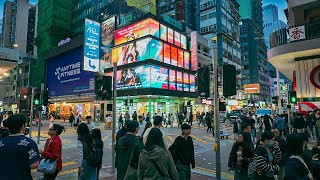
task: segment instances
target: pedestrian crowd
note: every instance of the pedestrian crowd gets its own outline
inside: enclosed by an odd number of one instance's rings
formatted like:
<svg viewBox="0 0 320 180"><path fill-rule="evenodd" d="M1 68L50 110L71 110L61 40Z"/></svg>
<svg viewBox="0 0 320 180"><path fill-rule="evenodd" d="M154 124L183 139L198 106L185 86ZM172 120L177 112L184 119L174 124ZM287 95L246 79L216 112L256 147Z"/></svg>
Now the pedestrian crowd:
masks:
<svg viewBox="0 0 320 180"><path fill-rule="evenodd" d="M317 109L303 116L302 114L293 114L292 116L284 115L275 115L273 119L270 115L265 115L261 117L253 116L252 114L242 115L235 121L234 126L237 126L235 133L235 140L229 156L228 164L229 170L234 172L234 180L246 180L250 179L255 180L307 180L320 179L320 161L319 157L320 149L320 109Z"/></svg>

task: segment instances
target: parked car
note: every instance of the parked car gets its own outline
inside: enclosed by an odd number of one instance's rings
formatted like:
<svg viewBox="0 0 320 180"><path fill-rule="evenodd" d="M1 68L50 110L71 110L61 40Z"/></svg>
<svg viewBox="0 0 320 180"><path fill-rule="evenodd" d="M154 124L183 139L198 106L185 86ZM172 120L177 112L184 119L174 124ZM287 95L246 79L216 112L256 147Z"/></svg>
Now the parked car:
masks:
<svg viewBox="0 0 320 180"><path fill-rule="evenodd" d="M242 110L232 110L230 113L230 120L232 124L234 124L237 118L242 115L244 114Z"/></svg>

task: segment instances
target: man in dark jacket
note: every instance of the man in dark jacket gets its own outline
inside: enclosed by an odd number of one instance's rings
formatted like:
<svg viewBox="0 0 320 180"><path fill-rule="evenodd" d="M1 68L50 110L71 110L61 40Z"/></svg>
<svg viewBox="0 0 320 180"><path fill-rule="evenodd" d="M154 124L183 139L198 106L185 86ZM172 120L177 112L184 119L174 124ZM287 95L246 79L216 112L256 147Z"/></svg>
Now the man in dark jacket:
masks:
<svg viewBox="0 0 320 180"><path fill-rule="evenodd" d="M297 131L299 133L304 133L304 129L306 126L306 122L302 115L303 114L298 114L296 118L294 120L293 126Z"/></svg>
<svg viewBox="0 0 320 180"><path fill-rule="evenodd" d="M4 119L2 122L2 127L0 129L0 139L4 138L8 136L9 136L10 132L9 133L9 129L7 125L7 119Z"/></svg>
<svg viewBox="0 0 320 180"><path fill-rule="evenodd" d="M135 135L138 133L139 129L139 123L136 121L131 121L127 123L127 128L128 132L127 133L124 137L120 138L117 144L116 149L116 160L115 164L117 169L117 180L131 179L132 177L127 175L131 175L137 178L137 173L132 174L128 174L126 173L128 169L128 168L132 168L133 170L137 172L138 167L138 163L140 154L143 150L144 146L142 140L138 137Z"/></svg>
<svg viewBox="0 0 320 180"><path fill-rule="evenodd" d="M117 132L116 137L116 142L118 142L120 138L121 138L127 134L128 130L127 129L127 124L131 121L129 120L125 120L125 123L123 127Z"/></svg>
<svg viewBox="0 0 320 180"><path fill-rule="evenodd" d="M191 126L185 123L181 127L182 131L182 135L177 137L175 140L175 142L171 145L169 149L175 162L179 177L180 180L190 180L191 178L191 171L190 164L194 170L195 166L194 149L192 137L190 137L191 131Z"/></svg>

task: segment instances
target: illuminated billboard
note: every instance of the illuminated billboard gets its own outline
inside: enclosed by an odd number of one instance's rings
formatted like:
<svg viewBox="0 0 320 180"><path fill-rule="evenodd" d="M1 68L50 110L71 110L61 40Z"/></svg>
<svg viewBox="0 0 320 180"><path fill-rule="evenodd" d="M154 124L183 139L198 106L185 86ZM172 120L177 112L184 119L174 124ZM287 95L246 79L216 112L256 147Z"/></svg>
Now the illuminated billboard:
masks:
<svg viewBox="0 0 320 180"><path fill-rule="evenodd" d="M183 50L178 49L178 67L179 67L183 68L184 66L184 55Z"/></svg>
<svg viewBox="0 0 320 180"><path fill-rule="evenodd" d="M170 64L170 56L171 52L170 45L166 44L164 44L164 63Z"/></svg>
<svg viewBox="0 0 320 180"><path fill-rule="evenodd" d="M183 80L182 76L182 72L177 71L177 79L176 77L177 81L177 90L179 91L183 91L183 82L182 78Z"/></svg>
<svg viewBox="0 0 320 180"><path fill-rule="evenodd" d="M115 16L112 17L101 23L101 40L100 59L100 71L102 71L106 68L111 67L112 59L112 52L111 48L114 44L114 40L115 22Z"/></svg>
<svg viewBox="0 0 320 180"><path fill-rule="evenodd" d="M169 70L169 89L172 90L176 90L176 71L174 70Z"/></svg>
<svg viewBox="0 0 320 180"><path fill-rule="evenodd" d="M174 34L175 39L174 42L175 45L180 47L181 46L180 39L180 33L179 33L175 31Z"/></svg>
<svg viewBox="0 0 320 180"><path fill-rule="evenodd" d="M188 52L184 52L184 68L186 69L190 69L190 53Z"/></svg>
<svg viewBox="0 0 320 180"><path fill-rule="evenodd" d="M165 41L167 41L167 27L165 25L161 24L160 27L160 38Z"/></svg>
<svg viewBox="0 0 320 180"><path fill-rule="evenodd" d="M155 88L168 89L168 69L158 66L151 66L150 70L151 74L150 78L151 86L149 87Z"/></svg>
<svg viewBox="0 0 320 180"><path fill-rule="evenodd" d="M143 88L150 87L150 66L148 65L144 66L140 66L117 71L117 84L118 82L117 88L121 89L136 88Z"/></svg>
<svg viewBox="0 0 320 180"><path fill-rule="evenodd" d="M260 93L260 88L259 84L246 84L242 87L244 88L244 92L247 94L251 94Z"/></svg>
<svg viewBox="0 0 320 180"><path fill-rule="evenodd" d="M195 75L191 75L189 76L190 78L189 80L190 84L190 92L195 92Z"/></svg>
<svg viewBox="0 0 320 180"><path fill-rule="evenodd" d="M174 40L174 31L172 29L168 28L168 42L173 44Z"/></svg>
<svg viewBox="0 0 320 180"><path fill-rule="evenodd" d="M177 48L176 48L172 46L171 47L171 64L175 66L176 66L178 65L178 61L177 56L178 55L177 52Z"/></svg>
<svg viewBox="0 0 320 180"><path fill-rule="evenodd" d="M197 38L197 32L195 31L194 30L191 34L191 69L192 71L196 71L198 68L197 55L198 51Z"/></svg>
<svg viewBox="0 0 320 180"><path fill-rule="evenodd" d="M183 73L183 87L184 91L187 91L188 93L189 89L189 75L187 73Z"/></svg>
<svg viewBox="0 0 320 180"><path fill-rule="evenodd" d="M115 35L115 45L123 44L123 43L132 41L138 38L143 37L148 35L152 35L156 37L159 37L159 23L156 21L150 18L143 20L126 27L116 30Z"/></svg>
<svg viewBox="0 0 320 180"><path fill-rule="evenodd" d="M187 41L186 36L185 36L181 34L181 39L180 37L181 42L181 46L183 49L187 49Z"/></svg>

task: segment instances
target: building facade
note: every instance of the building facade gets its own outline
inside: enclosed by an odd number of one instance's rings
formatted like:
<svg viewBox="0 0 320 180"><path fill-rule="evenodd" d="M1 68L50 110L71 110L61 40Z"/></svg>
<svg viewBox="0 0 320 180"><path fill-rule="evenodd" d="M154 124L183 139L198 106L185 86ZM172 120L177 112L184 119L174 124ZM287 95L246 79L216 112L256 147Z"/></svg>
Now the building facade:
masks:
<svg viewBox="0 0 320 180"><path fill-rule="evenodd" d="M218 58L219 66L226 64L230 64L235 66L237 71L237 88L240 89L241 87L241 75L242 67L241 63L240 40L240 29L239 25L240 21L239 6L238 2L234 0L229 0L225 1L219 0L200 0L200 34L208 39L208 45L210 48L217 47L218 54ZM217 44L215 44L210 40L214 37L217 37ZM208 53L212 54L210 50Z"/></svg>
<svg viewBox="0 0 320 180"><path fill-rule="evenodd" d="M272 64L281 72L291 80L293 81L293 88L297 93L297 97L302 101L320 101L319 65L320 63L320 50L319 46L320 42L319 33L318 29L320 28L319 24L320 18L320 2L315 0L300 1L296 0L288 0L287 3L288 7L285 11L288 21L288 27L279 30L272 33L270 44L271 48L268 52L268 58L270 63ZM287 32L284 35L283 32Z"/></svg>
<svg viewBox="0 0 320 180"><path fill-rule="evenodd" d="M243 84L259 84L260 92L254 94L250 94L250 100L260 100L264 101L270 97L269 73L268 71L267 48L264 42L263 37L263 30L262 7L262 2L259 0L243 0L239 1L240 7L240 13L242 20L242 24L240 28L240 33L241 51L243 70L242 74L243 78L242 80Z"/></svg>

